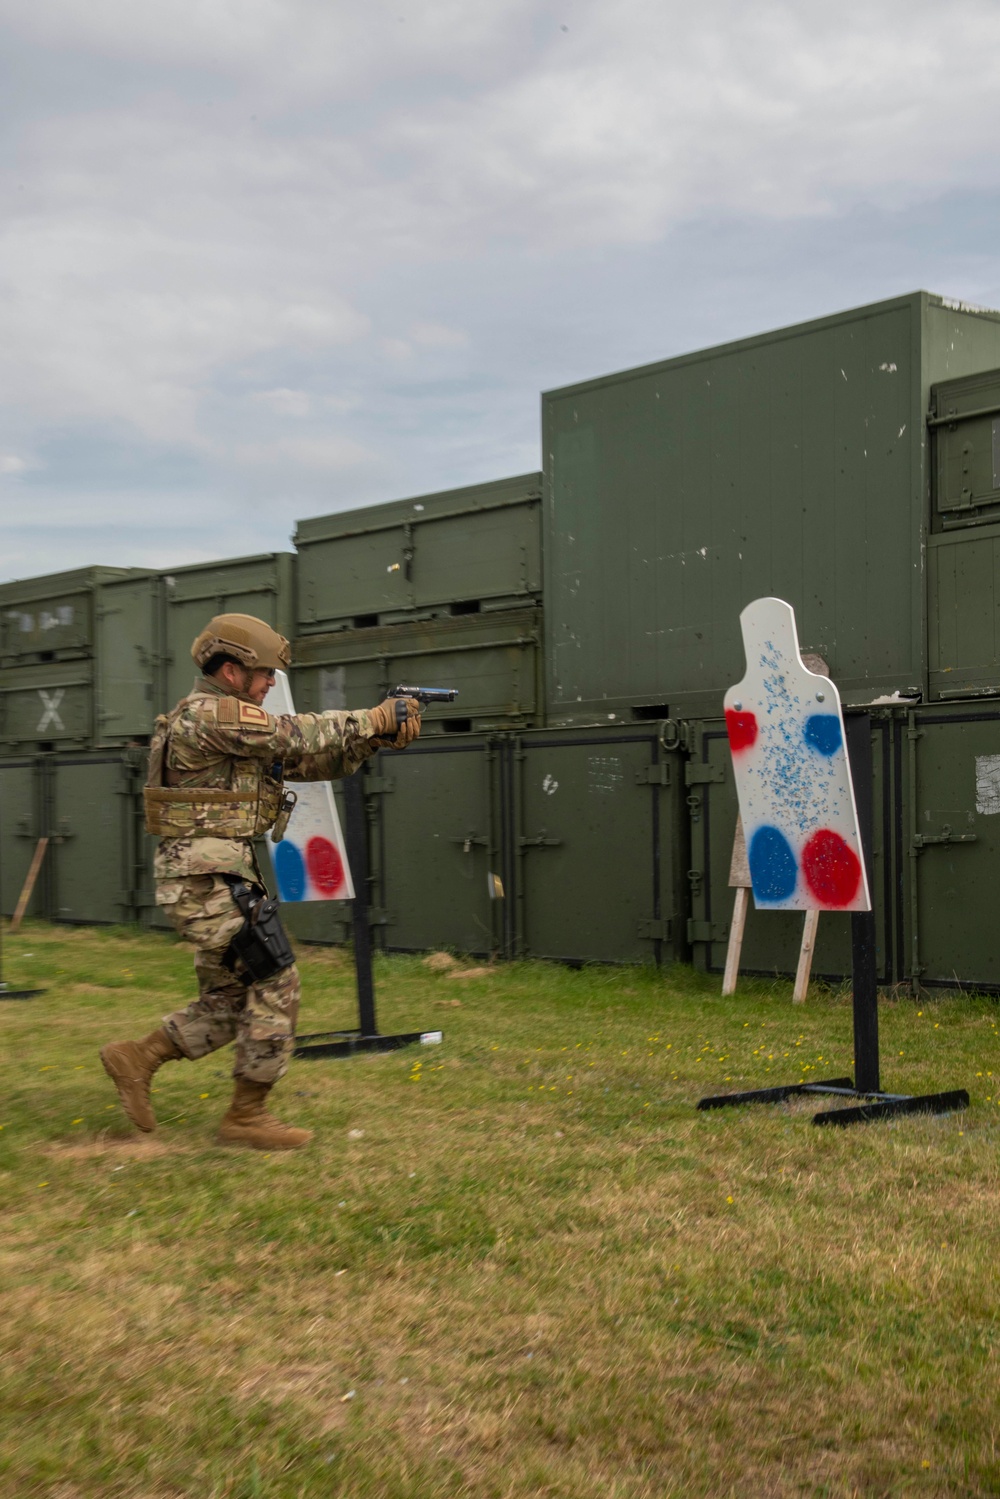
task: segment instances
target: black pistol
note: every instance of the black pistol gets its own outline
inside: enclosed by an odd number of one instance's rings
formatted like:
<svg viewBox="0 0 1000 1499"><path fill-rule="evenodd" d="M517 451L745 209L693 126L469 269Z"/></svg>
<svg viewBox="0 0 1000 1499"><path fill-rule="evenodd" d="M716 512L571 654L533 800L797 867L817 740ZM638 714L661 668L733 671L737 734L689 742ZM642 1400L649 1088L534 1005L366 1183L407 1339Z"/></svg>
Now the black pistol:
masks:
<svg viewBox="0 0 1000 1499"><path fill-rule="evenodd" d="M411 698L416 700L424 706L437 703L450 703L458 696L458 689L397 685L387 693L388 698L400 699ZM407 710L404 702L397 702L397 725L406 722Z"/></svg>

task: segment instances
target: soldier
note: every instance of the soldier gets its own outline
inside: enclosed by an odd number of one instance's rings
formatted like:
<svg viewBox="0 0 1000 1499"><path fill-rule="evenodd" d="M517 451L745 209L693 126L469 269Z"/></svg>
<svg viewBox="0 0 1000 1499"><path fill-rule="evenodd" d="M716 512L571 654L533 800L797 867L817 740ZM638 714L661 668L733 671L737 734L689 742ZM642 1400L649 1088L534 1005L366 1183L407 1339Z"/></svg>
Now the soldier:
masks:
<svg viewBox="0 0 1000 1499"><path fill-rule="evenodd" d="M220 1142L265 1150L294 1149L309 1142L312 1132L283 1124L266 1111L268 1093L285 1072L292 1049L301 988L294 958L258 869L253 840L273 827L279 840L295 801L283 782L341 778L356 771L379 747L403 748L419 735L420 704L407 698L404 722L397 719L397 699L371 709L273 717L262 706L277 669L290 666L289 643L261 620L237 613L214 617L193 643L192 656L202 672L188 696L155 723L145 797L147 831L162 837L154 862L158 902L179 935L194 946L200 997L141 1040L110 1043L99 1052L104 1068L115 1084L127 1116L146 1133L157 1127L150 1100L151 1077L165 1061L198 1058L235 1040L234 1097L217 1133Z"/></svg>

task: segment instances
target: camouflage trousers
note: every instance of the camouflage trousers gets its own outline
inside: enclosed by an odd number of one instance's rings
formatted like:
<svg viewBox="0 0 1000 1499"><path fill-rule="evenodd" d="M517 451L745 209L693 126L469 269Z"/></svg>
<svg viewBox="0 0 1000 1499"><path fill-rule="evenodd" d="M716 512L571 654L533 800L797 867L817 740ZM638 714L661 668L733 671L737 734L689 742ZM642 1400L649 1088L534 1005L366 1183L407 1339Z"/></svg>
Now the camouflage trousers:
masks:
<svg viewBox="0 0 1000 1499"><path fill-rule="evenodd" d="M184 1055L194 1060L236 1040L233 1076L271 1085L284 1076L293 1047L301 984L294 964L265 981L246 988L222 962L222 956L244 920L227 883L220 874L203 874L158 881L157 902L179 935L195 947L194 965L199 985L199 997L185 1008L164 1017L164 1026Z"/></svg>

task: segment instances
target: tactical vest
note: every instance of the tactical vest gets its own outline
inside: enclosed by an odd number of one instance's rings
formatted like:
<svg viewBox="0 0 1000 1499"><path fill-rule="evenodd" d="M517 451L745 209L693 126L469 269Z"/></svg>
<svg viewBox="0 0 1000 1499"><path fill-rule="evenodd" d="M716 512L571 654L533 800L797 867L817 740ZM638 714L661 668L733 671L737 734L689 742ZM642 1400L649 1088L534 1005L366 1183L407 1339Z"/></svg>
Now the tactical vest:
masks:
<svg viewBox="0 0 1000 1499"><path fill-rule="evenodd" d="M235 756L218 768L229 784L223 787L168 786L166 758L171 728L189 703L185 698L168 714L157 717L150 746L149 771L144 793L146 831L153 835L171 838L202 836L229 839L254 838L269 831L282 809L283 791L280 765L266 764L260 760Z"/></svg>

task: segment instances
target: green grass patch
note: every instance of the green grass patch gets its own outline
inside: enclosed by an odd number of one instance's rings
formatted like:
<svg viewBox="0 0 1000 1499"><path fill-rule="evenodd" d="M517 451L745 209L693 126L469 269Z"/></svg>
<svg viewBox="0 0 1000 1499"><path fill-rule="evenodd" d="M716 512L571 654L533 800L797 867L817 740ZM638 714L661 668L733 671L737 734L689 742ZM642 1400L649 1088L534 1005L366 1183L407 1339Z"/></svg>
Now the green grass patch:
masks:
<svg viewBox="0 0 1000 1499"><path fill-rule="evenodd" d="M103 1041L142 1035L193 993L189 953L165 935L29 925L3 942L7 982L46 988L36 1000L0 1004L4 1083L0 1107L1 1279L0 1492L21 1496L417 1499L554 1495L577 1499L658 1499L674 1495L966 1495L999 1493L996 1250L1000 1100L997 1008L992 1000L942 994L882 1003L883 1084L899 1091L968 1087L969 1111L834 1131L812 1128L813 1103L696 1114L700 1095L852 1072L850 996L819 990L793 1009L788 984L749 981L734 1000L720 1001L718 980L683 971L504 965L467 978L408 957L377 960L378 1011L383 1030L445 1030L444 1044L338 1061L296 1061L274 1095L275 1113L317 1131L307 1152L268 1155L217 1148L212 1133L230 1098L230 1053L165 1066L156 1077L157 1135L130 1130L96 1056ZM353 969L342 952L304 949L302 1031L353 1023Z"/></svg>

